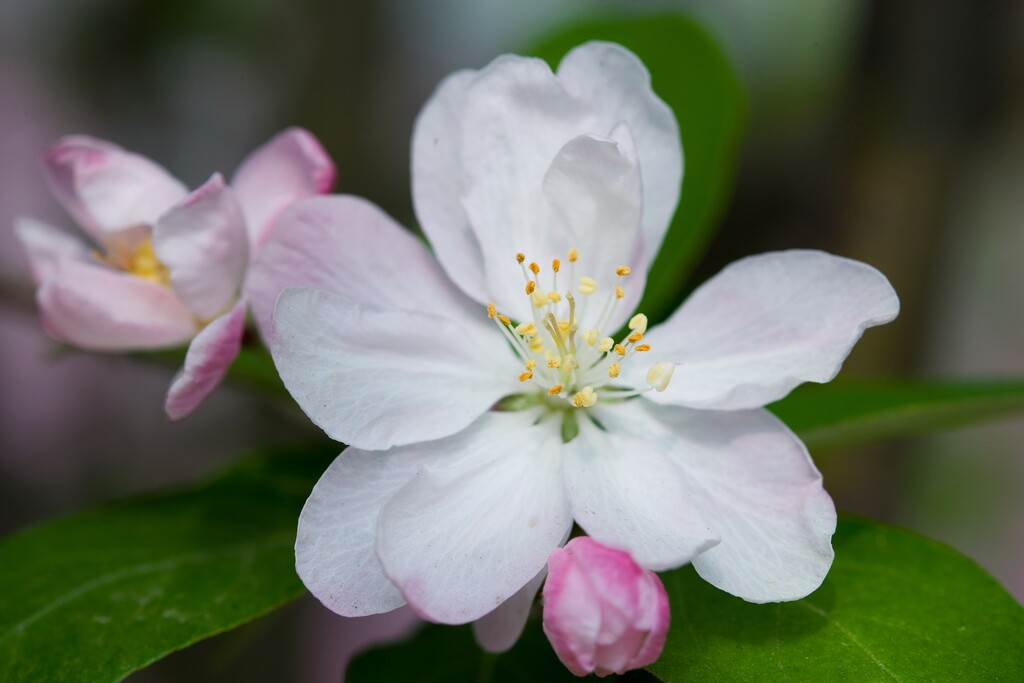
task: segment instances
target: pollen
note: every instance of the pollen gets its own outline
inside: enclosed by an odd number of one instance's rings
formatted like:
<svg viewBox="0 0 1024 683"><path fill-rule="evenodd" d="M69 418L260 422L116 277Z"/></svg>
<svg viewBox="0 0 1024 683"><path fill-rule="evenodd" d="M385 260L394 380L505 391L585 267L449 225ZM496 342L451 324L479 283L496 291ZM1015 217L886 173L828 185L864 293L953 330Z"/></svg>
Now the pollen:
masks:
<svg viewBox="0 0 1024 683"><path fill-rule="evenodd" d="M560 302L562 297L558 293L554 291L549 291L546 296L549 301L556 304Z"/></svg>
<svg viewBox="0 0 1024 683"><path fill-rule="evenodd" d="M511 326L511 319L506 316L502 314L499 314L495 317L505 325L507 326Z"/></svg>
<svg viewBox="0 0 1024 683"><path fill-rule="evenodd" d="M563 384L555 384L548 389L548 394L554 396L560 394L563 389Z"/></svg>
<svg viewBox="0 0 1024 683"><path fill-rule="evenodd" d="M536 328L534 322L525 322L515 326L514 332L518 335L524 337L529 337L536 336Z"/></svg>
<svg viewBox="0 0 1024 683"><path fill-rule="evenodd" d="M621 286L617 286L615 290L615 295L616 299L622 299L624 296L624 291L622 287Z"/></svg>
<svg viewBox="0 0 1024 683"><path fill-rule="evenodd" d="M618 266L615 271L617 275L622 277L627 276L631 273L631 268L627 266Z"/></svg>
<svg viewBox="0 0 1024 683"><path fill-rule="evenodd" d="M577 392L573 398L573 404L578 408L593 406L597 401L597 394L591 386L586 386L581 391Z"/></svg>
<svg viewBox="0 0 1024 683"><path fill-rule="evenodd" d="M557 357L553 357L547 361L547 368L557 369L561 368L561 359Z"/></svg>
<svg viewBox="0 0 1024 683"><path fill-rule="evenodd" d="M624 346L620 344L615 344L613 348L616 354L621 356L625 356L626 350Z"/></svg>
<svg viewBox="0 0 1024 683"><path fill-rule="evenodd" d="M520 374L518 378L519 382L524 382L528 380L533 378L533 374L531 371L527 371Z"/></svg>
<svg viewBox="0 0 1024 683"><path fill-rule="evenodd" d="M587 295L593 294L597 289L597 283L592 277L585 276L580 279L578 290L579 289L580 294Z"/></svg>
<svg viewBox="0 0 1024 683"><path fill-rule="evenodd" d="M575 263L578 258L578 252L576 248L569 248L567 255L567 260L571 263Z"/></svg>
<svg viewBox="0 0 1024 683"><path fill-rule="evenodd" d="M531 359L525 362L525 367L527 371L533 371L536 367L537 364L535 360Z"/></svg>
<svg viewBox="0 0 1024 683"><path fill-rule="evenodd" d="M517 263L522 264L525 260L525 255L522 253L517 253L516 255L516 259Z"/></svg>
<svg viewBox="0 0 1024 683"><path fill-rule="evenodd" d="M538 264L535 262L531 262L528 267L531 272L535 275L539 274L540 269Z"/></svg>
<svg viewBox="0 0 1024 683"><path fill-rule="evenodd" d="M643 335L639 331L635 331L626 338L631 343L635 343L643 339Z"/></svg>
<svg viewBox="0 0 1024 683"><path fill-rule="evenodd" d="M527 295L532 295L536 288L536 281L531 280L526 283L525 290Z"/></svg>
<svg viewBox="0 0 1024 683"><path fill-rule="evenodd" d="M552 262L552 268L553 272L558 273L560 269L561 264L559 259L554 259Z"/></svg>
<svg viewBox="0 0 1024 683"><path fill-rule="evenodd" d="M571 327L569 321L558 321L558 328L563 335L569 332Z"/></svg>
<svg viewBox="0 0 1024 683"><path fill-rule="evenodd" d="M487 313L488 317L492 319L496 317L497 313L496 308L493 302L492 303L488 303L487 308Z"/></svg>
<svg viewBox="0 0 1024 683"><path fill-rule="evenodd" d="M620 367L618 363L613 363L609 365L607 373L610 378L617 378L620 373Z"/></svg>
<svg viewBox="0 0 1024 683"><path fill-rule="evenodd" d="M651 347L649 344L641 344L634 347L634 349L638 352L646 352L650 351Z"/></svg>

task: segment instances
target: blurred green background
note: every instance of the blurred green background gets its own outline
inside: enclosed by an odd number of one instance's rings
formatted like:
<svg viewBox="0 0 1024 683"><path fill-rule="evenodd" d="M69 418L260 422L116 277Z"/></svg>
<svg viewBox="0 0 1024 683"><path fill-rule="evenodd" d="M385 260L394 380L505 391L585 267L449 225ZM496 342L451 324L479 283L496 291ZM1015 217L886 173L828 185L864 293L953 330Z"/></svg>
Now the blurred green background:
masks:
<svg viewBox="0 0 1024 683"><path fill-rule="evenodd" d="M108 138L158 160L193 187L215 170L229 172L248 151L288 124L306 126L320 138L339 166L338 191L366 196L412 228L408 149L414 117L441 77L456 69L481 67L501 52L522 51L560 27L612 12L635 14L686 13L708 28L737 72L750 104L734 184L718 231L696 269L697 283L741 255L793 247L820 248L870 263L886 273L902 297L903 310L897 323L869 332L848 361L843 376L1024 376L1024 50L1024 5L1004 0L981 3L872 2L852 0L593 1L267 0L40 0L0 3L0 226L23 214L70 225L42 183L37 156L59 135L80 132ZM0 228L0 532L121 496L191 481L250 447L291 442L317 432L292 416L231 388L222 389L185 424L167 424L160 407L172 371L123 358L56 352L38 328L25 267L9 227ZM839 509L893 521L944 541L980 562L1020 599L1024 598L1023 420L1012 421L852 452L821 454L817 459ZM407 628L408 614L351 622L332 615L308 597L272 616L186 651L132 677L136 682L210 679L337 681L342 662L360 644ZM710 171L688 163L687 179ZM655 90L674 75L654 72Z"/></svg>

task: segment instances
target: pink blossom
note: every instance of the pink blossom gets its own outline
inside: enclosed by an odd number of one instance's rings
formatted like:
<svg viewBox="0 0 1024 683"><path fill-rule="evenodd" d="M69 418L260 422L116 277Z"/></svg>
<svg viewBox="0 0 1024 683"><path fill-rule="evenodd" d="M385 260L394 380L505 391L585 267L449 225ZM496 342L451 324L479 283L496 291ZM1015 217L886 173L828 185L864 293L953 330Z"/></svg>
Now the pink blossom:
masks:
<svg viewBox="0 0 1024 683"><path fill-rule="evenodd" d="M171 348L189 343L185 364L170 387L164 409L172 420L186 417L217 387L240 349L247 304L245 282L250 261L272 231L278 214L294 201L330 190L334 177L334 165L311 133L292 127L254 151L238 168L230 185L217 173L192 193L158 164L111 143L82 135L61 138L44 153L44 169L52 191L85 234L86 239L30 219L18 219L15 229L28 255L44 329L56 340L91 351L118 352Z"/></svg>
<svg viewBox="0 0 1024 683"><path fill-rule="evenodd" d="M601 677L645 666L657 660L663 648L670 621L668 598L663 585L656 574L639 566L627 552L606 547L588 537L576 537L564 547L552 551L548 561L549 574L543 592L544 602L543 627L553 647L561 660L572 673L581 677L593 672Z"/></svg>

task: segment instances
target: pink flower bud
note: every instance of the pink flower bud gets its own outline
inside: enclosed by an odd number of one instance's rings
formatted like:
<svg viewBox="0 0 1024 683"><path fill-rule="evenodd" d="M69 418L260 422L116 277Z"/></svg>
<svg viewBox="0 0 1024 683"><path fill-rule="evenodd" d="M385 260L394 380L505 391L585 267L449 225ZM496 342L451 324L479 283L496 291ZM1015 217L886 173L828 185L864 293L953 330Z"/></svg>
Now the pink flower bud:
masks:
<svg viewBox="0 0 1024 683"><path fill-rule="evenodd" d="M657 660L663 648L670 621L668 597L658 575L637 565L628 552L608 548L587 537L578 537L551 553L548 562L549 574L543 590L544 605L543 627L557 655L571 672L581 677L595 671L601 677L645 666Z"/></svg>

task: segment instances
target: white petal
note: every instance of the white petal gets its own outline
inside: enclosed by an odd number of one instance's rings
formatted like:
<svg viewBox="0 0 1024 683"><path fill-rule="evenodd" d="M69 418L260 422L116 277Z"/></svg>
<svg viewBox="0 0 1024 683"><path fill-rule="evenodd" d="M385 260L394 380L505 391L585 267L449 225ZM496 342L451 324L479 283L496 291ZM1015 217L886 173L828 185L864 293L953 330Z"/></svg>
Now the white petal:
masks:
<svg viewBox="0 0 1024 683"><path fill-rule="evenodd" d="M488 324L486 315L453 285L422 243L371 202L354 196L326 196L311 198L297 203L281 215L273 233L264 245L250 271L246 287L257 322L265 339L271 340L271 321L275 304L282 290L290 286L305 286L331 292L372 307L417 311L449 317L475 317L478 325Z"/></svg>
<svg viewBox="0 0 1024 683"><path fill-rule="evenodd" d="M515 356L499 332L475 325L414 311L374 309L334 294L307 288L288 288L280 295L275 312L272 351L278 370L289 391L310 418L332 438L351 445L374 450L447 436L465 428L499 399L520 390Z"/></svg>
<svg viewBox="0 0 1024 683"><path fill-rule="evenodd" d="M463 204L482 253L488 290L499 306L515 318L526 319L530 316L526 296L510 298L523 290L522 275L514 260L515 253L524 252L528 259L542 263L565 256L549 239L547 202L543 192L543 180L556 156L566 143L585 131L586 106L566 93L544 61L503 55L494 61L467 86L462 122L461 163L463 178Z"/></svg>
<svg viewBox="0 0 1024 683"><path fill-rule="evenodd" d="M579 435L565 446L563 467L566 489L576 521L595 540L610 547L629 551L639 565L658 571L682 566L719 541L712 520L698 509L684 473L670 455L671 443L636 400L623 403L586 409L602 424L602 430L581 414Z"/></svg>
<svg viewBox="0 0 1024 683"><path fill-rule="evenodd" d="M153 249L160 261L168 268L172 287L178 295L200 319L209 320L225 312L237 299L248 260L248 240L243 216L231 189L227 187L219 174L215 174L209 181L190 194L187 198L159 218L153 232Z"/></svg>
<svg viewBox="0 0 1024 683"><path fill-rule="evenodd" d="M297 572L308 590L329 609L343 616L365 616L389 611L405 604L401 594L385 575L376 556L375 547L377 519L381 508L415 473L423 460L414 448L400 447L382 453L350 448L337 457L321 477L307 500L299 517L295 551Z"/></svg>
<svg viewBox="0 0 1024 683"><path fill-rule="evenodd" d="M641 229L641 186L635 151L628 130L620 128L615 131L618 141L583 135L575 138L562 147L545 175L543 189L550 209L546 238L553 255L565 254L569 248L585 245L575 266L576 275L595 277L600 289L592 297L605 301L617 283L615 269L624 265L632 268L624 299L617 302L616 315L607 322L606 329L616 330L624 323L639 300L646 277L646 262L643 258L643 237ZM584 328L595 324L601 307L591 306L579 325ZM517 304L525 300L518 295Z"/></svg>
<svg viewBox="0 0 1024 683"><path fill-rule="evenodd" d="M699 288L668 321L650 330L646 337L652 348L650 361L669 360L679 364L666 391L646 394L654 402L692 407L731 410L758 407L780 399L802 382L828 382L839 372L842 363L866 328L892 321L899 311L899 300L884 275L866 264L816 251L797 250L764 254L736 261ZM645 386L643 378L651 364L631 364L623 376L626 384Z"/></svg>
<svg viewBox="0 0 1024 683"><path fill-rule="evenodd" d="M453 282L480 303L487 303L482 254L461 202L463 173L461 155L462 118L467 87L476 75L476 71L457 71L444 79L424 106L416 120L412 142L412 196L417 217L439 261Z"/></svg>
<svg viewBox="0 0 1024 683"><path fill-rule="evenodd" d="M643 223L647 260L655 257L678 203L683 173L683 156L678 127L672 110L652 91L649 74L641 61L631 52L616 44L601 42L590 42L573 49L563 59L556 74L566 90L590 104L597 121L590 130L602 134L624 122L632 133L643 173Z"/></svg>
<svg viewBox="0 0 1024 683"><path fill-rule="evenodd" d="M38 286L54 273L59 262L66 258L81 259L87 255L88 249L82 241L63 230L32 219L20 218L15 221L15 232L26 252L33 280Z"/></svg>
<svg viewBox="0 0 1024 683"><path fill-rule="evenodd" d="M547 575L546 565L538 574L511 597L489 613L473 622L473 631L476 642L486 651L492 653L502 653L514 646L524 629L537 594Z"/></svg>
<svg viewBox="0 0 1024 683"><path fill-rule="evenodd" d="M822 486L822 479L801 442L779 421L764 409L744 411L697 411L669 406L657 406L641 401L649 412L675 440L670 452L684 470L696 504L721 534L721 543L694 559L694 566L703 578L719 588L751 602L787 601L802 598L820 586L833 561L831 539L836 527L836 512L831 499Z"/></svg>
<svg viewBox="0 0 1024 683"><path fill-rule="evenodd" d="M410 605L424 618L441 623L467 623L483 616L514 595L542 569L550 553L564 537L572 522L560 475L560 433L555 421L530 427L531 413L489 413L481 417L474 427L445 441L455 464L443 463L422 470L388 502L380 514L377 553L388 576L402 591Z"/></svg>

